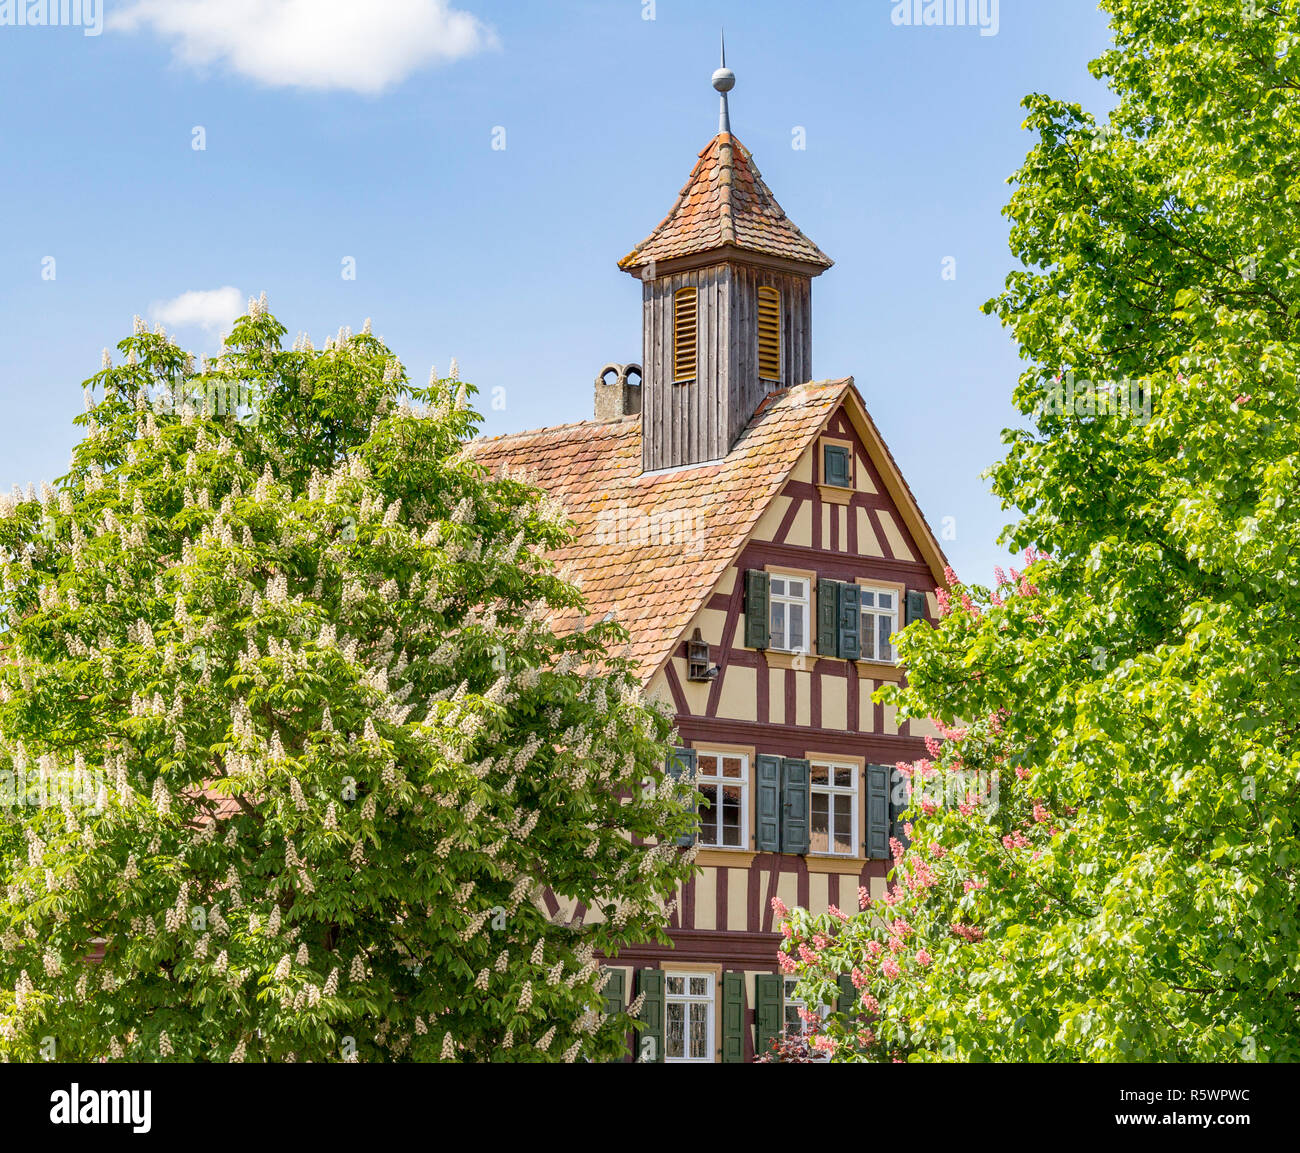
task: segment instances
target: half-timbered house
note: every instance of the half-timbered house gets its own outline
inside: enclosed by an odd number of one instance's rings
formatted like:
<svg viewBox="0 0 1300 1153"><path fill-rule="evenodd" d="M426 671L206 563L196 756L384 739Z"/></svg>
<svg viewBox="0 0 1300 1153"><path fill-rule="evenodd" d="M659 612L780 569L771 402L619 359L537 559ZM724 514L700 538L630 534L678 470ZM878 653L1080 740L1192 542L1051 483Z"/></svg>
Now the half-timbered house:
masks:
<svg viewBox="0 0 1300 1153"><path fill-rule="evenodd" d="M562 501L575 526L574 538L555 556L579 580L596 620L612 610L631 632L631 651L648 691L672 702L681 742L672 771L694 773L700 795L698 873L681 891L672 922L673 948L640 947L614 958L606 996L613 1005L643 997L636 1058L674 1062L748 1061L784 1032L804 1027L779 968L772 898L820 912L833 905L856 910L859 886L882 893L899 806L891 785L892 765L924 754L923 730L872 699L878 686L903 676L890 637L907 622L934 616L947 562L852 378L812 381L812 281L832 263L786 216L728 123L726 92L734 81L724 66L714 77L724 103L719 133L707 144L666 219L618 265L642 283L643 354L640 366L611 366L596 380L596 419L475 442L478 460L524 472ZM552 915L585 919L600 914L548 894Z"/></svg>

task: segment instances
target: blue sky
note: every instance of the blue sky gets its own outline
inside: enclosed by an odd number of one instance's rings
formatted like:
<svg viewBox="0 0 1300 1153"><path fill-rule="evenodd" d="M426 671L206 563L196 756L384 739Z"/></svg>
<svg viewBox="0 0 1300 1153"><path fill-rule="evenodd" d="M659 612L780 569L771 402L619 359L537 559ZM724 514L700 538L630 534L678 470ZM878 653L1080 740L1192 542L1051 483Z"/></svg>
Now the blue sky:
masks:
<svg viewBox="0 0 1300 1153"><path fill-rule="evenodd" d="M799 6L767 0L368 0L108 0L101 36L77 28L0 26L0 74L6 114L0 122L0 303L7 323L0 347L0 488L62 475L74 443L82 380L98 370L101 350L130 334L132 314L180 319L167 328L196 353L217 351L220 296L180 297L234 287L242 300L263 291L292 337L306 329L317 345L343 324L357 331L368 316L418 382L456 356L495 433L589 418L594 374L604 362L640 359L640 286L614 265L661 220L717 124L717 97L709 85L723 24L738 85L731 98L732 125L791 218L837 262L814 286L814 366L817 377L853 375L936 531L952 516L946 550L962 576L984 582L1003 555L994 542L1006 519L979 474L999 456L1019 360L1007 333L978 310L1012 268L1002 207L1030 139L1020 128L1022 96L1041 91L1102 111L1111 102L1085 68L1108 44L1106 21L1089 0L1000 0L996 36L971 27L896 27L893 0L826 0ZM956 280L941 277L946 257L955 259ZM495 387L503 387L504 410L489 407Z"/></svg>

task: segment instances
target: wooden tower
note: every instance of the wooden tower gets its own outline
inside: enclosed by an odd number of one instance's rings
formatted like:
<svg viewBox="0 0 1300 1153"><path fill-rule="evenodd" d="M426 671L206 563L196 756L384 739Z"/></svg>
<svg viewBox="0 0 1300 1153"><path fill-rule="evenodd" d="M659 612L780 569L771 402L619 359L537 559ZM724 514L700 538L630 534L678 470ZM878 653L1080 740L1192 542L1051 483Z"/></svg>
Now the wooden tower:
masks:
<svg viewBox="0 0 1300 1153"><path fill-rule="evenodd" d="M641 391L644 471L672 468L723 459L768 393L811 381L811 281L834 263L786 217L743 144L731 133L727 94L735 80L724 61L712 80L722 97L719 132L703 151L671 211L651 235L618 265L643 281L643 379Z"/></svg>

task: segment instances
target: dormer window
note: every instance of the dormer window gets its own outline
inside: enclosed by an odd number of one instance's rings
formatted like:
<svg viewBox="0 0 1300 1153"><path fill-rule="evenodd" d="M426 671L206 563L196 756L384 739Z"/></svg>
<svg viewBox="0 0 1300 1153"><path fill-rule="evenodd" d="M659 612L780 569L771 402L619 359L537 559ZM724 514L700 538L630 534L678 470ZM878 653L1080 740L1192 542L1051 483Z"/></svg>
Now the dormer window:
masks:
<svg viewBox="0 0 1300 1153"><path fill-rule="evenodd" d="M758 289L758 346L760 379L765 382L779 383L781 376L780 368L781 360L781 307L779 291L773 287L761 285Z"/></svg>
<svg viewBox="0 0 1300 1153"><path fill-rule="evenodd" d="M678 289L674 295L673 360L673 381L678 384L693 382L697 376L698 292L694 286Z"/></svg>

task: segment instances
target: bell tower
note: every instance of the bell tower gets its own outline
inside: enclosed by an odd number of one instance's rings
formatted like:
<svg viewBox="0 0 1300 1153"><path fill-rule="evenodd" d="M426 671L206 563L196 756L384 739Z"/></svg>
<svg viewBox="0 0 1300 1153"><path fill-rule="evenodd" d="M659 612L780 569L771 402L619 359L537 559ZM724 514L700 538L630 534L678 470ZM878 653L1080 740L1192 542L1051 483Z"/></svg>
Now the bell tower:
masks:
<svg viewBox="0 0 1300 1153"><path fill-rule="evenodd" d="M713 74L713 86L720 94L719 131L703 151L669 214L646 240L618 263L620 268L643 281L643 377L641 393L644 471L686 466L725 457L767 394L811 380L811 281L834 263L790 221L763 180L748 150L731 132L728 95L735 85L735 74L726 67L724 43L721 67Z"/></svg>

